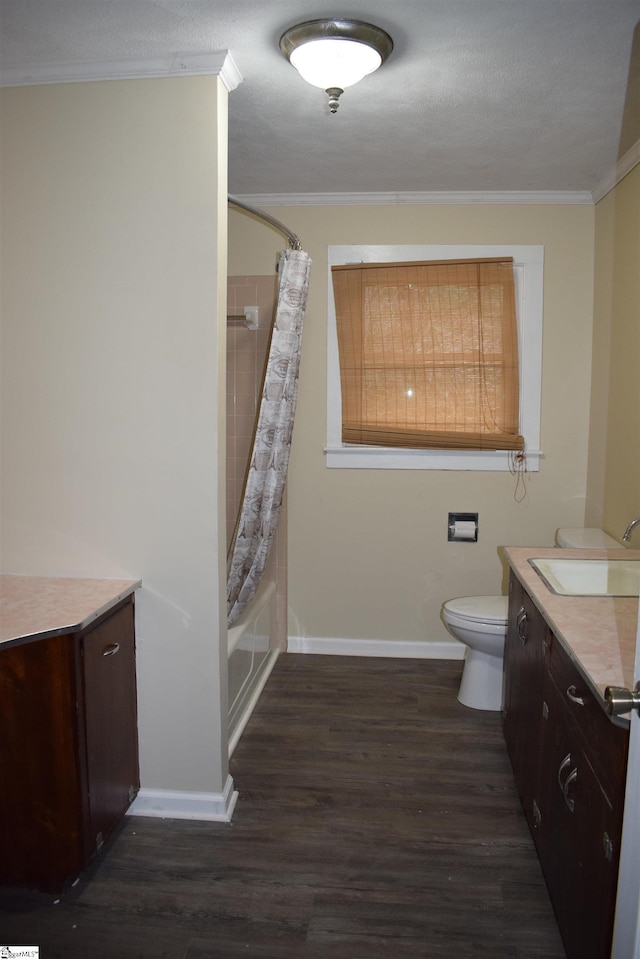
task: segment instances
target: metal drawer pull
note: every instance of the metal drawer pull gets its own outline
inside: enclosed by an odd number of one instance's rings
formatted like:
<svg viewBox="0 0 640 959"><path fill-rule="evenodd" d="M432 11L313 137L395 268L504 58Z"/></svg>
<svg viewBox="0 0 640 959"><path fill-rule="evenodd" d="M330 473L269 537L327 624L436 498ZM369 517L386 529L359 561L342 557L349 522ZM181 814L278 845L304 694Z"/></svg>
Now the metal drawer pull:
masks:
<svg viewBox="0 0 640 959"><path fill-rule="evenodd" d="M535 799L533 801L533 809L534 827L537 828L540 826L542 819L541 813L538 805Z"/></svg>
<svg viewBox="0 0 640 959"><path fill-rule="evenodd" d="M571 784L577 780L578 774L578 770L576 766L570 773L565 782L563 789L563 795L567 806L570 812L574 813L575 804L575 800L568 796L568 791Z"/></svg>
<svg viewBox="0 0 640 959"><path fill-rule="evenodd" d="M527 643L527 637L525 629L527 622L527 615L524 606L521 606L516 619L517 631L518 637L523 645Z"/></svg>
<svg viewBox="0 0 640 959"><path fill-rule="evenodd" d="M118 652L120 648L120 644L116 642L106 646L102 653L102 657L106 657L114 655Z"/></svg>
<svg viewBox="0 0 640 959"><path fill-rule="evenodd" d="M562 774L565 769L571 764L571 755L569 752L564 758L561 763L558 770L557 776L558 784L561 790L564 789L564 785L562 781Z"/></svg>
<svg viewBox="0 0 640 959"><path fill-rule="evenodd" d="M567 697L574 703L581 706L585 706L585 701L577 692L575 685L571 685L567 688L566 693Z"/></svg>

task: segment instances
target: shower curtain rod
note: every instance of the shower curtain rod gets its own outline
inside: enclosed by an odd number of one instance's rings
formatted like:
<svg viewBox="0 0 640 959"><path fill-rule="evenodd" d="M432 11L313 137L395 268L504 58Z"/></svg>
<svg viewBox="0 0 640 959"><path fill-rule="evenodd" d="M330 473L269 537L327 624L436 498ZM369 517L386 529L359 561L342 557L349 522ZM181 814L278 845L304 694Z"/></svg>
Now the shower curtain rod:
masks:
<svg viewBox="0 0 640 959"><path fill-rule="evenodd" d="M228 193L228 203L254 215L273 226L288 238L291 248L295 250L301 250L302 246L300 238L275 218L263 211L244 202L232 195Z"/></svg>

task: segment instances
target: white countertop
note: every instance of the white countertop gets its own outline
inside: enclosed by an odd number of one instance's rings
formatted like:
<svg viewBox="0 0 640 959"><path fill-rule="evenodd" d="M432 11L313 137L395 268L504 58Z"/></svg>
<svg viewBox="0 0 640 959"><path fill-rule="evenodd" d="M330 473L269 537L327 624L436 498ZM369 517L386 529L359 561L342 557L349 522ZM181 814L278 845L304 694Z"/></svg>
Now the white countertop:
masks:
<svg viewBox="0 0 640 959"><path fill-rule="evenodd" d="M1 574L0 579L0 644L15 644L49 636L60 635L84 629L93 621L133 593L141 584L140 580L118 580L90 578L41 577Z"/></svg>

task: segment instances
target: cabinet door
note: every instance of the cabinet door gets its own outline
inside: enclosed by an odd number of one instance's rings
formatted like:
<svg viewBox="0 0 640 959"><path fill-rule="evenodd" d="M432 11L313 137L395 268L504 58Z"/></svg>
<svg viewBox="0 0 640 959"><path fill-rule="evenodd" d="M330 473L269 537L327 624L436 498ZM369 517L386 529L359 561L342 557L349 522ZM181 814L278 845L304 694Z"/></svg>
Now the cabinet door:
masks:
<svg viewBox="0 0 640 959"><path fill-rule="evenodd" d="M517 787L530 828L534 830L537 826L538 813L536 798L542 721L542 694L545 658L550 641L550 634L545 622L517 579L512 574L510 585L508 629L505 646L505 686L504 733Z"/></svg>
<svg viewBox="0 0 640 959"><path fill-rule="evenodd" d="M88 790L89 797L88 836L90 855L94 854L123 815L134 797L139 786L135 662L134 613L133 602L129 601L97 626L85 633L82 640L85 695L85 712Z"/></svg>
<svg viewBox="0 0 640 959"><path fill-rule="evenodd" d="M604 784L606 792L613 806L621 810L624 802L629 734L628 729L616 725L605 715L601 706L561 643L557 642L553 644L549 665L550 673L563 700L566 710L588 749L590 762L600 782Z"/></svg>
<svg viewBox="0 0 640 959"><path fill-rule="evenodd" d="M84 787L83 771L78 760L80 746L77 713L76 639L68 635L48 638L0 650L0 843L0 883L34 885L58 890L69 875L77 874L83 866L85 853L82 814Z"/></svg>
<svg viewBox="0 0 640 959"><path fill-rule="evenodd" d="M549 675L545 681L544 695L548 708L542 754L542 766L545 771L538 798L542 819L535 836L540 859L563 940L569 959L608 959L610 950L619 848L619 814L613 808L587 756L587 749L578 734L561 692ZM602 713L603 722L609 722Z"/></svg>

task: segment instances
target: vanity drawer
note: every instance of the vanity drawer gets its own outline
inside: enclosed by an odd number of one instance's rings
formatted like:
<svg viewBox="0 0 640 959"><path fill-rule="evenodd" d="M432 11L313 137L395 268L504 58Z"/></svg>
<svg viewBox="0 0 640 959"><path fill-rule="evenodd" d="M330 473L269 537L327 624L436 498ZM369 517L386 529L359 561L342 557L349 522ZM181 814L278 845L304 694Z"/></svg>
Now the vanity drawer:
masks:
<svg viewBox="0 0 640 959"><path fill-rule="evenodd" d="M614 724L606 714L602 706L584 679L581 672L554 635L549 663L549 672L560 693L569 713L575 722L584 741L587 754L610 799L614 804L622 800L625 782L624 772L626 768L628 744L628 730Z"/></svg>

